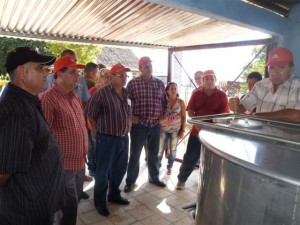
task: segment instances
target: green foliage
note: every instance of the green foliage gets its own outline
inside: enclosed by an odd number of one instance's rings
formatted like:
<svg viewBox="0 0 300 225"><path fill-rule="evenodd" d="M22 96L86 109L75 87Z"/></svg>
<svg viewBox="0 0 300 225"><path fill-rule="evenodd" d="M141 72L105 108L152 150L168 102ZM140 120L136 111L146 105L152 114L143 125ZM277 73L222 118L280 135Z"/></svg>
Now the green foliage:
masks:
<svg viewBox="0 0 300 225"><path fill-rule="evenodd" d="M69 49L73 50L76 54L78 62L79 63L85 64L89 62L96 62L96 55L100 54L101 50L102 49L98 46L92 45L77 44L58 42L51 42L47 44L47 45L49 49L56 57L60 57L62 51Z"/></svg>
<svg viewBox="0 0 300 225"><path fill-rule="evenodd" d="M46 54L51 54L51 53L47 47L47 46L46 42L41 41L25 40L26 39L12 38L0 37L0 74L2 74L1 80L2 79L7 79L8 77L6 73L6 70L4 66L6 59L7 54L11 51L18 47L25 46L31 47L38 48L41 53Z"/></svg>
<svg viewBox="0 0 300 225"><path fill-rule="evenodd" d="M55 55L56 57L60 57L61 52L66 49L70 49L75 52L79 63L85 64L89 62L96 62L96 55L100 54L101 50L101 47L93 45L78 44L74 44L58 42L49 42L29 40L14 38L0 37L0 80L9 80L8 75L4 66L6 59L7 54L11 51L18 47L25 46L36 48L38 48L40 53L50 55Z"/></svg>
<svg viewBox="0 0 300 225"><path fill-rule="evenodd" d="M253 62L245 71L241 76L242 79L244 83L241 83L241 87L240 92L241 93L243 94L247 92L248 89L246 81L247 79L248 74L252 72L258 72L264 76L265 70L266 51L266 49L264 49L256 58ZM260 51L263 46L258 46L254 48L252 52L253 57Z"/></svg>

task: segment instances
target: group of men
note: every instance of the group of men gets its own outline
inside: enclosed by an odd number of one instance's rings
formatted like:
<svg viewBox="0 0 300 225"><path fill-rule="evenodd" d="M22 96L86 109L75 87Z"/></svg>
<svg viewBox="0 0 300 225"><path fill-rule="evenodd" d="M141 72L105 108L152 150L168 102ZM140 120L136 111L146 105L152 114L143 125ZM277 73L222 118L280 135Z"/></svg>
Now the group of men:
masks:
<svg viewBox="0 0 300 225"><path fill-rule="evenodd" d="M83 69L85 65L77 64L75 55L69 54L57 58L40 54L35 48L21 47L9 53L5 65L11 80L0 103L0 224L25 224L47 225L53 224L54 212L57 224L76 224L77 208L83 189L88 141L86 126L87 118L96 134L91 136L96 143L96 160L94 198L95 208L102 215L107 217L110 213L107 207L107 201L128 206L129 200L122 197L119 187L127 170L126 184L123 191L128 192L133 190L139 174L139 161L143 145L147 145L148 182L161 187L167 186L159 179L159 160L158 155L161 130L160 121L164 120L168 107L168 101L162 81L152 76L152 63L150 57L142 57L138 62L141 75L129 81L126 88L128 69L121 64L114 65L109 72L110 82L96 91L88 101L83 101L75 92L80 81L79 69ZM190 117L224 113L229 112L229 108L236 113L243 113L247 110L254 116L270 119L300 122L300 81L292 75L294 68L292 52L285 48L277 48L270 52L267 65L270 77L255 83L254 87L240 100L235 98L228 100L226 94L216 87L216 76L213 69L197 73L196 81L199 87L193 94L186 109ZM181 191L199 159L201 144L198 138L199 127L193 126L178 177L177 189ZM53 75L53 85L37 97L44 89L49 72L48 66L54 64ZM130 154L128 154L129 140L128 134L130 134ZM249 80L258 78L248 76ZM87 105L83 111L83 103ZM87 79L93 79L91 74ZM90 64L91 69L96 65Z"/></svg>

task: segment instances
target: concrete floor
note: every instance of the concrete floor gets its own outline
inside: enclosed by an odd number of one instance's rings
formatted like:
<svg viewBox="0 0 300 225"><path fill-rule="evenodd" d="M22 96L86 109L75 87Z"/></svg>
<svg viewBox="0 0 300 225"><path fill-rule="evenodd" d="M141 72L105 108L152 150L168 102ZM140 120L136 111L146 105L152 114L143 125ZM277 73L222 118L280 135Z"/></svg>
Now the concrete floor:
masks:
<svg viewBox="0 0 300 225"><path fill-rule="evenodd" d="M194 170L186 183L186 188L180 191L175 189L177 181L177 176L181 163L175 162L171 176L166 174L166 169L167 159L163 159L163 163L160 172L161 179L167 184L167 188L160 188L147 182L148 176L148 171L146 166L146 162L142 154L140 164L140 173L137 182L137 187L129 193L125 193L123 192L125 181L121 183L122 196L130 200L130 205L124 206L108 203L108 208L111 214L107 217L104 217L97 212L93 203L93 193L94 181L85 184L84 190L90 195L90 199L86 200L81 200L78 212L77 225L153 225L167 225L171 224L176 225L191 225L195 223L188 211L182 209L182 207L190 204L196 201L196 196L199 170Z"/></svg>

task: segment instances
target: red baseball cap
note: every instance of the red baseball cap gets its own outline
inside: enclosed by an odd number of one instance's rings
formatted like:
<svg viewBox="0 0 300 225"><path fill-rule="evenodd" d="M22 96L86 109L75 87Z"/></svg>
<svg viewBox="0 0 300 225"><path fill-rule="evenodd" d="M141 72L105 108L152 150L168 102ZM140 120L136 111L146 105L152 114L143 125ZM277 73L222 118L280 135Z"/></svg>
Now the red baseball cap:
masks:
<svg viewBox="0 0 300 225"><path fill-rule="evenodd" d="M206 72L205 70L201 76L203 77L210 76L215 76L215 74L213 70L206 70Z"/></svg>
<svg viewBox="0 0 300 225"><path fill-rule="evenodd" d="M141 65L151 62L152 62L150 58L147 56L143 56L145 57L141 57L138 61L138 64Z"/></svg>
<svg viewBox="0 0 300 225"><path fill-rule="evenodd" d="M293 61L293 55L291 51L289 49L285 48L275 48L270 51L269 54L268 60L265 66L283 66L287 64L288 64Z"/></svg>
<svg viewBox="0 0 300 225"><path fill-rule="evenodd" d="M67 55L59 58L58 58L54 64L54 68L53 72L55 73L63 68L68 67L74 67L80 69L86 68L84 64L77 64L74 58L68 55Z"/></svg>
<svg viewBox="0 0 300 225"><path fill-rule="evenodd" d="M131 71L130 68L127 68L125 67L120 63L113 65L109 72L110 77L111 76L115 73L118 73L122 71L127 71L125 72Z"/></svg>

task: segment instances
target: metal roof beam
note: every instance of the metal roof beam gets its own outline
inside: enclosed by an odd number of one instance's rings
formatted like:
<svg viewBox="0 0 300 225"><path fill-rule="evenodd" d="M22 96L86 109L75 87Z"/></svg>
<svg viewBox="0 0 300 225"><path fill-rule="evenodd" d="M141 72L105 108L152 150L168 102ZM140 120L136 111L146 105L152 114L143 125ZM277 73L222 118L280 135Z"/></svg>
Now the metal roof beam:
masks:
<svg viewBox="0 0 300 225"><path fill-rule="evenodd" d="M211 18L217 19L226 22L251 29L274 35L276 36L284 34L288 26L288 22L286 18L280 16L267 10L244 2L240 0L197 0L144 0L149 2L163 5L187 11Z"/></svg>

